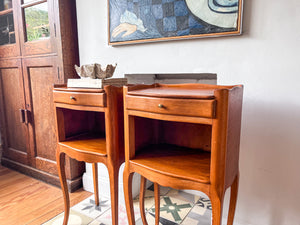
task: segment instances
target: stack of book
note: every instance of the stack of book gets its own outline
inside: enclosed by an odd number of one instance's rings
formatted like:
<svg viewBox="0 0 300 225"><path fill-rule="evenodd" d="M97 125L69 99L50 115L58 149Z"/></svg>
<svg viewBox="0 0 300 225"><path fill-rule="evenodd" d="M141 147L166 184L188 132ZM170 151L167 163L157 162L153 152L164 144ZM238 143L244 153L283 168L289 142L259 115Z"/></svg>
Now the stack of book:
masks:
<svg viewBox="0 0 300 225"><path fill-rule="evenodd" d="M126 85L127 85L127 78L109 78L105 79L102 79L102 84L103 86L107 85L110 85L120 87Z"/></svg>
<svg viewBox="0 0 300 225"><path fill-rule="evenodd" d="M102 88L107 85L110 85L120 87L126 85L127 85L127 78L115 78L97 79L85 78L81 78L79 79L68 79L67 86L67 87L80 88Z"/></svg>

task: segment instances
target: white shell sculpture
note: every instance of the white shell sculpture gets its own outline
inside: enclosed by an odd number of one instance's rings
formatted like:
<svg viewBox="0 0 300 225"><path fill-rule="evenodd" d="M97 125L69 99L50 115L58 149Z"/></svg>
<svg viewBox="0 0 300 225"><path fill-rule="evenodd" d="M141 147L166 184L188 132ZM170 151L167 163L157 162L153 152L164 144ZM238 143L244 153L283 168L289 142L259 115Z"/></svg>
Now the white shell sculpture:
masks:
<svg viewBox="0 0 300 225"><path fill-rule="evenodd" d="M89 64L80 66L75 65L75 69L77 73L80 77L88 77L94 79L103 79L107 78L112 77L114 72L117 65L116 63L114 66L111 64L106 65L105 69L101 67L101 64L95 63L93 64Z"/></svg>

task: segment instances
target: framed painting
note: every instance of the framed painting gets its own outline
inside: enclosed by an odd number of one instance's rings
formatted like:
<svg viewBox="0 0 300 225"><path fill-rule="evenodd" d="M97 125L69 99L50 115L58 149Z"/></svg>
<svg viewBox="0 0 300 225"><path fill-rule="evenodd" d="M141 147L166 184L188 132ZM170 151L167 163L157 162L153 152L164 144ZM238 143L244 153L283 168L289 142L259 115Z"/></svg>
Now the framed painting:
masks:
<svg viewBox="0 0 300 225"><path fill-rule="evenodd" d="M241 34L241 24L243 0L108 0L108 35L110 45L130 44L144 42L165 41L169 40L186 39L214 36L236 35Z"/></svg>

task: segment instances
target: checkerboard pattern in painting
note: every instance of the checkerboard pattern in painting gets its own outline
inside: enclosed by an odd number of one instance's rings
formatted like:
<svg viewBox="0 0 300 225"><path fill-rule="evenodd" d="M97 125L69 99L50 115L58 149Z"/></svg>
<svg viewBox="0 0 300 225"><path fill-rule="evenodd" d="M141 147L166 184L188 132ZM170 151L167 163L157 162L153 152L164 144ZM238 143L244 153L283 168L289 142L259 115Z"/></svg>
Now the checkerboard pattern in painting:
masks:
<svg viewBox="0 0 300 225"><path fill-rule="evenodd" d="M185 0L127 0L128 7L127 5L128 10L133 12L139 19L141 15L151 11L156 21L155 22L156 28L160 34L164 37L177 36L189 35L203 33L208 28L206 23L200 20L192 14L190 13L186 4Z"/></svg>
<svg viewBox="0 0 300 225"><path fill-rule="evenodd" d="M211 204L209 199L187 193L180 190L171 189L166 187L160 187L160 193L161 197L160 202L160 212L159 225L211 225ZM93 196L92 196L71 208L71 213L70 218L74 221L82 221L77 223L71 223L74 225L111 225L111 210L107 205L111 203L105 199L101 199L100 206L98 207L94 205ZM147 221L149 225L155 225L155 206L153 184L145 191L145 212ZM119 225L128 225L126 210L124 205L119 205ZM138 197L134 200L134 208L136 223L136 225L143 225L140 215L139 208L139 200ZM63 217L63 213L44 224L45 225L52 225L61 224Z"/></svg>

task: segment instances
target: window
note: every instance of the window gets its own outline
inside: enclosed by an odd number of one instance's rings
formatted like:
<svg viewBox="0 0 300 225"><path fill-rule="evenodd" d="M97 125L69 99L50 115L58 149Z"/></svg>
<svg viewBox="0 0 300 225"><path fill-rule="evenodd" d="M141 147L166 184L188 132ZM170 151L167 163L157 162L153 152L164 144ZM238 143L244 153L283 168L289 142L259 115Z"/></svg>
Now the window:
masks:
<svg viewBox="0 0 300 225"><path fill-rule="evenodd" d="M25 26L25 41L33 41L37 40L48 39L50 36L49 22L48 15L48 5L47 1L43 0L41 1L23 0L23 4L22 5L24 17L25 21L24 20Z"/></svg>
<svg viewBox="0 0 300 225"><path fill-rule="evenodd" d="M13 15L12 4L12 0L0 0L0 45L12 44L16 43L15 35L15 31Z"/></svg>

